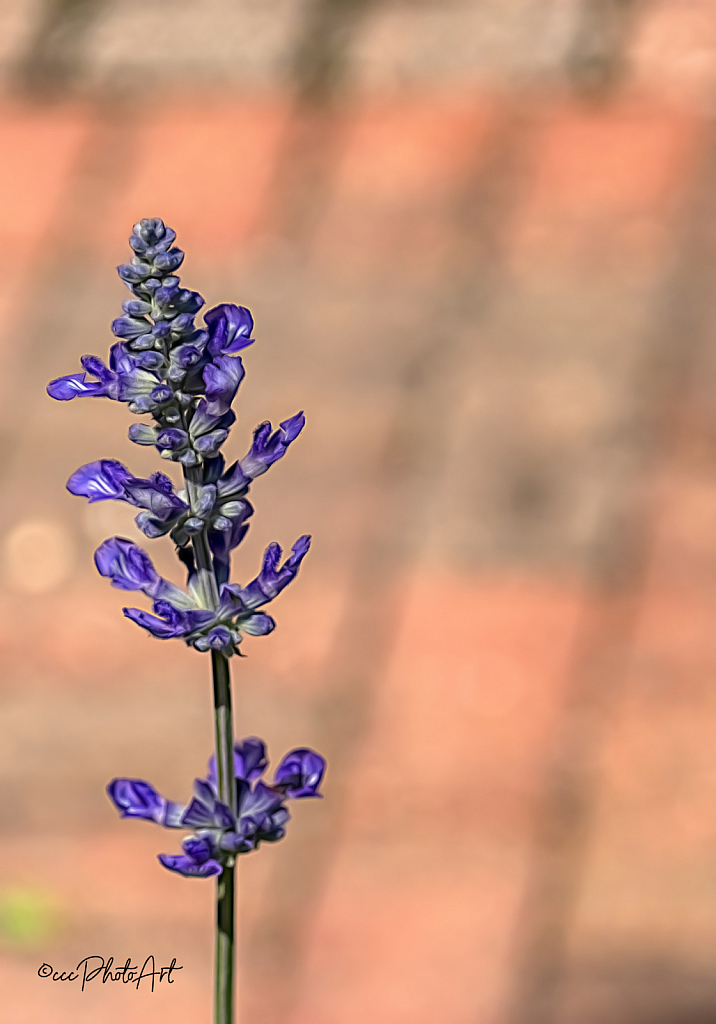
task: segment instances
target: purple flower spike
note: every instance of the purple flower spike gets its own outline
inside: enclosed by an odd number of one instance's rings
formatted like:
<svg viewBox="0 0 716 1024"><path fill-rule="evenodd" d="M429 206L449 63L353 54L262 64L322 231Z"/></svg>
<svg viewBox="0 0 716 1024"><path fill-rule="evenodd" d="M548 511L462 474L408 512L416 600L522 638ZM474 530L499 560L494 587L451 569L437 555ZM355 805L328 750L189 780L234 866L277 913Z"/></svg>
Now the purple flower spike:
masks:
<svg viewBox="0 0 716 1024"><path fill-rule="evenodd" d="M325 770L326 764L325 759L309 748L298 748L285 755L276 771L274 779L274 787L282 789L287 798L321 797L317 790L321 783Z"/></svg>
<svg viewBox="0 0 716 1024"><path fill-rule="evenodd" d="M211 653L216 694L227 670L227 659L238 654L245 635L265 636L275 628L275 620L263 610L295 577L310 546L310 536L301 536L285 559L278 543L267 546L259 575L245 586L230 582L230 554L244 538L253 509L246 495L253 482L283 456L306 424L302 411L281 422L275 430L267 420L256 428L249 451L227 469L221 450L237 418L232 406L245 373L241 354L252 342L253 318L246 307L224 302L207 311L200 326L195 320L205 301L201 295L182 287L178 271L185 259L174 232L160 218L144 218L132 228L130 259L116 269L131 294L111 324L113 338L108 356L82 355L80 372L57 377L46 386L50 397L64 402L88 395L125 403L130 414L144 418L128 427L131 442L154 449L184 477L182 486L160 471L139 479L116 459L99 459L77 468L66 483L68 491L91 502L120 500L136 508L135 525L150 539L169 534L188 578L185 591L160 575L146 551L125 537L109 537L95 551L96 569L117 589L145 594L152 609L124 607L124 615L156 639L179 639L198 652ZM223 780L220 793L215 758L210 759L207 778L195 780L193 795L186 805L167 800L144 779L114 778L107 787L108 796L120 815L188 832L179 854L160 854L159 861L167 869L187 877L213 877L232 867L236 856L283 838L290 817L287 800L318 796L326 762L308 747L292 750L280 763L271 786L264 780L268 762L264 742L253 736L233 744L233 779ZM231 721L225 721L217 741L227 754L232 742ZM230 887L226 885L219 899L229 902Z"/></svg>

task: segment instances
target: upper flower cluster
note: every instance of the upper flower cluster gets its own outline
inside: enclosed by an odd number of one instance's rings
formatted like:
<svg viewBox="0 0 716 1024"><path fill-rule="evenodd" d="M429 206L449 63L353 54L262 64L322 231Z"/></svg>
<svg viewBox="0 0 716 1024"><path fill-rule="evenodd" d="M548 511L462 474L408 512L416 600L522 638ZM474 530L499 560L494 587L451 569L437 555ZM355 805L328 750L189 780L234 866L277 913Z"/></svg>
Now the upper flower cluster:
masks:
<svg viewBox="0 0 716 1024"><path fill-rule="evenodd" d="M322 796L318 791L325 769L325 760L309 748L298 748L285 755L276 771L271 786L259 780L268 766L265 745L261 740L252 737L234 745L234 764L236 812L219 800L215 757L210 758L207 778L194 780L194 797L189 804L178 804L163 797L148 783L140 779L115 778L107 787L108 795L122 816L152 821L168 828L192 830L192 835L183 839L183 855L160 854L158 859L165 867L188 877L208 877L219 874L233 856L254 850L263 842L274 842L283 838L290 815L285 805L285 800Z"/></svg>
<svg viewBox="0 0 716 1024"><path fill-rule="evenodd" d="M177 490L169 476L159 472L139 479L117 460L103 459L81 466L67 481L68 490L93 502L112 499L127 502L140 510L134 522L149 539L170 534L187 569L190 597L168 584L158 591L148 579L130 586L114 568L132 547L136 564L151 563L145 553L123 537L106 541L96 554L97 568L124 589L141 589L155 600L154 611L161 619L134 608L124 612L158 637L181 636L200 650L219 649L230 655L241 638L238 629L264 633L274 627L272 618L254 615L253 609L270 600L294 576L311 540L301 537L288 560L279 569L280 547L271 544L265 555L263 571L250 587L264 587L262 599L240 597L229 588L230 553L244 538L253 509L246 496L252 482L280 458L302 430L305 420L302 411L283 421L275 431L268 421L257 426L248 454L227 467L220 451L236 418L231 406L245 372L239 351L252 344L253 319L246 308L225 302L204 313L202 327L194 322L205 301L199 293L182 288L176 272L185 256L174 244L177 234L156 217L137 223L128 242L136 255L117 270L134 297L123 304L124 315L112 321L112 331L118 340L111 346L108 365L97 356L82 356L83 371L55 379L46 388L51 397L63 401L86 395L126 402L131 412L152 417L129 427L129 439L140 445L155 445L162 458L181 464L186 487ZM197 566L194 552L206 554ZM274 575L281 584L265 584ZM213 580L201 579L209 570Z"/></svg>
<svg viewBox="0 0 716 1024"><path fill-rule="evenodd" d="M185 254L173 244L177 234L156 217L135 224L129 243L136 254L130 263L118 267L119 275L135 297L123 304L124 315L112 321L112 331L119 340L110 348L109 365L95 355L81 357L84 372L62 376L48 384L48 394L57 400L67 400L86 395L126 402L133 414L152 414L156 424L133 424L128 434L138 444L156 445L162 457L192 468L217 455L236 416L229 410L245 371L238 352L252 344L253 319L248 309L224 302L205 313L203 328L196 325L195 318L205 301L199 293L182 288L176 272ZM261 439L265 444L270 434L270 425L263 425Z"/></svg>

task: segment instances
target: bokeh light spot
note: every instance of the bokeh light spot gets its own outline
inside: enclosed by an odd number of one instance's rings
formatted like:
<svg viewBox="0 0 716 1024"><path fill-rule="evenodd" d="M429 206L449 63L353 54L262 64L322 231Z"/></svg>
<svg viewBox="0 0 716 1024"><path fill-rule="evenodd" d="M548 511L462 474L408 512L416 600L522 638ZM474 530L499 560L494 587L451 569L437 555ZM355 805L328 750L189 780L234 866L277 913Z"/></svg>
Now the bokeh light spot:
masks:
<svg viewBox="0 0 716 1024"><path fill-rule="evenodd" d="M59 923L59 916L55 900L47 892L28 888L14 888L0 891L0 938L10 943L22 945L30 945L46 939L57 931Z"/></svg>
<svg viewBox="0 0 716 1024"><path fill-rule="evenodd" d="M30 594L46 593L55 589L65 581L72 571L75 559L75 545L67 529L59 523L46 520L29 520L17 524L6 535L3 546L5 576L13 589Z"/></svg>

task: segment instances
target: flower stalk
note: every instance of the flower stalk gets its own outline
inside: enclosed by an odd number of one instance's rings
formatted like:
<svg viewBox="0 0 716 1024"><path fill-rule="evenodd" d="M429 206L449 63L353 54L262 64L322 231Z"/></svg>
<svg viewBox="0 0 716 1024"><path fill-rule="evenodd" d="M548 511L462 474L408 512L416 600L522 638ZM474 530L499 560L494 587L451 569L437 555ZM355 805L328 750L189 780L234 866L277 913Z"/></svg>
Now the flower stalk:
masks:
<svg viewBox="0 0 716 1024"><path fill-rule="evenodd" d="M316 797L325 771L325 759L307 747L296 748L283 757L270 784L261 780L268 764L264 742L254 737L234 742L229 659L239 653L244 636L266 636L277 624L264 610L296 576L310 545L310 536L299 537L286 559L276 542L266 548L260 573L245 586L230 582L231 553L245 538L253 508L247 497L252 482L283 456L306 422L301 411L274 428L267 421L257 427L248 453L227 467L221 450L236 419L232 405L245 372L239 351L253 344L251 315L247 308L224 302L203 314L203 327L194 322L205 301L200 294L182 288L176 272L185 256L174 244L176 233L156 217L136 223L129 241L135 257L117 271L134 297L123 304L123 315L112 322L114 338L108 363L95 356L82 356L83 371L52 380L46 391L60 402L88 396L124 402L132 414L152 418L130 425L129 438L139 445L154 446L163 460L181 465L184 488L177 491L173 480L161 471L140 479L115 459L100 459L76 469L66 484L69 491L90 501L120 500L139 508L136 525L149 540L169 535L188 577L185 591L159 575L147 553L126 537L109 537L95 552L96 569L118 589L145 593L153 609L123 608L124 615L159 639L179 638L196 651L211 654L216 746L205 778L195 779L193 795L187 805L168 800L142 779L114 778L107 787L108 795L120 814L190 833L182 841L183 854L159 854L161 865L187 878L217 878L215 1024L234 1024L235 888L237 857L283 837L290 815L285 801Z"/></svg>
<svg viewBox="0 0 716 1024"><path fill-rule="evenodd" d="M215 967L215 1024L234 1024L234 987L235 939L236 863L227 861L221 874L217 880L217 901ZM230 670L228 659L219 651L211 651L212 664L217 775L219 798L236 814L236 795L233 776L233 731Z"/></svg>

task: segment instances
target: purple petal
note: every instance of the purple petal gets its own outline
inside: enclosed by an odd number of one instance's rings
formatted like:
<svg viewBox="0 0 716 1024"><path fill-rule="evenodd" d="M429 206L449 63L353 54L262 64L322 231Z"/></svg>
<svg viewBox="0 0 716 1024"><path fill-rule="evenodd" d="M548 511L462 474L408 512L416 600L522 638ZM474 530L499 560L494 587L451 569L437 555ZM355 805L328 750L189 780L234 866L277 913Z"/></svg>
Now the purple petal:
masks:
<svg viewBox="0 0 716 1024"><path fill-rule="evenodd" d="M178 609L167 600L159 600L154 603L154 610L158 615L153 615L141 609L131 608L122 608L125 616L149 631L154 636L161 639L167 639L185 637L204 626L214 618L213 613L207 610L187 610Z"/></svg>
<svg viewBox="0 0 716 1024"><path fill-rule="evenodd" d="M219 625L210 630L206 637L209 648L216 650L221 650L232 643L232 638L228 629L225 626Z"/></svg>
<svg viewBox="0 0 716 1024"><path fill-rule="evenodd" d="M46 388L48 395L54 399L62 401L68 401L80 396L86 395L100 397L107 396L107 388L100 382L86 382L86 373L79 373L58 378L50 382Z"/></svg>
<svg viewBox="0 0 716 1024"><path fill-rule="evenodd" d="M257 844L255 839L256 827L251 828L247 821L239 832L234 832L224 833L220 840L220 848L224 851L235 854L247 853L255 849Z"/></svg>
<svg viewBox="0 0 716 1024"><path fill-rule="evenodd" d="M268 764L265 743L257 737L249 737L234 744L234 769L235 777L243 781L252 782L259 778L264 772ZM211 783L216 783L216 764L215 755L212 755L209 761L208 770L209 768L208 778Z"/></svg>
<svg viewBox="0 0 716 1024"><path fill-rule="evenodd" d="M165 799L149 784L142 780L119 778L111 781L107 788L107 793L123 817L132 817L149 820L168 828L181 828L180 822L186 806Z"/></svg>
<svg viewBox="0 0 716 1024"><path fill-rule="evenodd" d="M184 252L176 247L168 251L158 253L154 258L154 266L163 273L171 272L179 267L183 261L184 257Z"/></svg>
<svg viewBox="0 0 716 1024"><path fill-rule="evenodd" d="M253 319L248 309L234 304L224 303L213 308L205 313L204 320L209 330L208 351L212 356L236 352L254 343L250 336L253 326Z"/></svg>
<svg viewBox="0 0 716 1024"><path fill-rule="evenodd" d="M241 588L235 584L224 583L220 585L220 598L219 607L217 611L217 616L223 619L230 618L244 610L244 606L240 596L239 597Z"/></svg>
<svg viewBox="0 0 716 1024"><path fill-rule="evenodd" d="M289 445L299 434L305 424L305 415L301 412L280 424L279 428L271 434L271 424L267 421L256 428L251 448L245 457L239 463L240 470L243 476L248 479L254 479L267 471L270 466L284 455Z"/></svg>
<svg viewBox="0 0 716 1024"><path fill-rule="evenodd" d="M111 369L107 367L101 358L93 355L86 355L81 357L80 361L84 369L98 378L102 385L106 386L112 384L116 378L114 371L114 367Z"/></svg>
<svg viewBox="0 0 716 1024"><path fill-rule="evenodd" d="M100 574L111 579L113 586L126 590L141 590L153 597L163 581L156 571L147 553L126 538L113 537L102 543L95 553L95 563Z"/></svg>
<svg viewBox="0 0 716 1024"><path fill-rule="evenodd" d="M187 877L206 878L221 874L222 868L218 861L210 859L199 864L190 857L183 855L175 855L159 854L158 858L161 864L166 868Z"/></svg>
<svg viewBox="0 0 716 1024"><path fill-rule="evenodd" d="M213 808L208 808L198 799L194 798L188 806L182 818L182 824L184 827L197 828L210 828L215 826Z"/></svg>
<svg viewBox="0 0 716 1024"><path fill-rule="evenodd" d="M110 369L114 374L125 375L131 374L136 368L136 360L134 355L130 353L122 342L118 342L110 347ZM82 361L85 366L84 359L97 357L85 357ZM101 360L96 361L102 366ZM98 372L94 370L91 372Z"/></svg>
<svg viewBox="0 0 716 1024"><path fill-rule="evenodd" d="M117 271L121 279L128 284L137 284L142 282L152 274L152 269L151 265L141 262L136 264L124 264L117 267Z"/></svg>
<svg viewBox="0 0 716 1024"><path fill-rule="evenodd" d="M262 569L258 577L240 591L240 597L248 609L256 608L273 599L295 578L301 563L310 546L310 536L304 535L293 544L292 553L279 568L281 549L275 542L269 545L264 554Z"/></svg>
<svg viewBox="0 0 716 1024"><path fill-rule="evenodd" d="M248 488L251 482L251 478L246 476L242 471L240 463L237 461L231 465L218 482L217 487L219 496L226 498L238 494Z"/></svg>
<svg viewBox="0 0 716 1024"><path fill-rule="evenodd" d="M132 503L149 511L154 517L163 522L176 518L189 510L189 506L174 493L172 481L162 473L156 473L147 479L130 478L126 485L125 489Z"/></svg>
<svg viewBox="0 0 716 1024"><path fill-rule="evenodd" d="M210 406L206 399L201 398L191 420L190 433L193 438L209 433L220 427L227 427L235 420L235 416L230 417L225 421L224 419L225 413L218 413L210 409Z"/></svg>
<svg viewBox="0 0 716 1024"><path fill-rule="evenodd" d="M248 501L244 501L240 514L231 520L231 529L224 531L209 529L208 538L213 557L213 562L218 584L221 586L227 582L229 577L230 553L241 543L247 532L250 525L245 521L253 515L254 509Z"/></svg>
<svg viewBox="0 0 716 1024"><path fill-rule="evenodd" d="M120 813L122 817L132 817L161 823L166 803L165 799L148 783L139 779L115 778L107 786L108 795Z"/></svg>
<svg viewBox="0 0 716 1024"><path fill-rule="evenodd" d="M254 816L269 813L277 809L283 801L283 794L278 793L259 780L253 789L246 788L243 792L241 803L241 816L247 815Z"/></svg>
<svg viewBox="0 0 716 1024"><path fill-rule="evenodd" d="M210 412L215 415L221 415L229 409L245 373L242 361L240 356L224 356L218 355L204 368L202 376L205 386L205 392Z"/></svg>
<svg viewBox="0 0 716 1024"><path fill-rule="evenodd" d="M168 622L142 609L125 607L121 610L125 616L147 630L155 637L161 639L171 639L185 636L188 631L184 618L179 618L179 612L176 619Z"/></svg>
<svg viewBox="0 0 716 1024"><path fill-rule="evenodd" d="M195 451L207 457L212 457L216 455L228 436L228 430L218 430L197 438L193 442L193 446Z"/></svg>
<svg viewBox="0 0 716 1024"><path fill-rule="evenodd" d="M234 816L228 807L216 798L214 787L206 780L197 779L194 783L194 789L195 795L185 812L182 819L183 826L193 828L231 828L234 824Z"/></svg>
<svg viewBox="0 0 716 1024"><path fill-rule="evenodd" d="M125 590L140 590L156 601L170 601L175 609L190 610L194 608L194 600L173 584L159 576L151 560L146 552L135 544L125 538L113 537L102 543L95 553L95 564L100 574L111 579L113 586ZM155 610L163 615L164 611L155 604Z"/></svg>
<svg viewBox="0 0 716 1024"><path fill-rule="evenodd" d="M90 503L97 501L112 499L127 500L124 484L133 478L130 472L117 460L104 459L82 466L71 475L66 484L67 490L74 495L87 497Z"/></svg>
<svg viewBox="0 0 716 1024"><path fill-rule="evenodd" d="M282 788L288 798L314 797L321 796L317 791L324 775L326 764L325 759L309 748L297 748L286 754L277 768L274 779L274 785Z"/></svg>
<svg viewBox="0 0 716 1024"><path fill-rule="evenodd" d="M203 863L211 857L213 850L212 845L207 839L196 836L190 836L182 841L182 846L186 854L190 857L197 863Z"/></svg>
<svg viewBox="0 0 716 1024"><path fill-rule="evenodd" d="M297 438L305 425L305 416L302 411L282 422L280 426L284 432L285 436L284 440L287 445Z"/></svg>
<svg viewBox="0 0 716 1024"><path fill-rule="evenodd" d="M160 431L156 437L156 446L161 450L167 450L172 451L179 450L187 446L189 438L185 431L175 428L167 428ZM136 440L133 436L131 440Z"/></svg>

